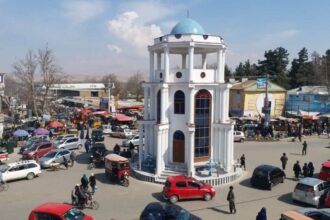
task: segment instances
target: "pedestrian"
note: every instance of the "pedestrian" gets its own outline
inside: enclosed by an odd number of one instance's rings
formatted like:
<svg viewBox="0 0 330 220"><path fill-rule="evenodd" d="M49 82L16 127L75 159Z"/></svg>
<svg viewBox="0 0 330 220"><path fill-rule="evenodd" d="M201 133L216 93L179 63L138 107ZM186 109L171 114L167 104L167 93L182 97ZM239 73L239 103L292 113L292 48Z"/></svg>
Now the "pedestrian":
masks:
<svg viewBox="0 0 330 220"><path fill-rule="evenodd" d="M53 138L53 134L51 129L49 132L49 138L52 139Z"/></svg>
<svg viewBox="0 0 330 220"><path fill-rule="evenodd" d="M82 187L86 189L87 188L88 188L89 179L87 177L85 173L81 179L81 183Z"/></svg>
<svg viewBox="0 0 330 220"><path fill-rule="evenodd" d="M309 172L308 176L311 177L313 177L315 168L314 167L312 162L309 162L308 164Z"/></svg>
<svg viewBox="0 0 330 220"><path fill-rule="evenodd" d="M113 149L114 153L116 154L120 154L120 146L117 144L116 144Z"/></svg>
<svg viewBox="0 0 330 220"><path fill-rule="evenodd" d="M308 177L309 173L309 169L307 163L304 163L304 165L302 169L303 173L304 178L305 177Z"/></svg>
<svg viewBox="0 0 330 220"><path fill-rule="evenodd" d="M84 128L82 127L80 134L80 138L81 140L84 139Z"/></svg>
<svg viewBox="0 0 330 220"><path fill-rule="evenodd" d="M70 157L72 168L74 166L75 158L76 160L76 155L75 151L72 151L70 155Z"/></svg>
<svg viewBox="0 0 330 220"><path fill-rule="evenodd" d="M235 202L235 196L233 190L233 186L230 186L229 189L229 191L227 195L227 200L229 203L229 209L231 214L236 213Z"/></svg>
<svg viewBox="0 0 330 220"><path fill-rule="evenodd" d="M299 161L297 161L294 165L293 169L294 173L296 179L298 179L300 174L301 174L301 168L299 164Z"/></svg>
<svg viewBox="0 0 330 220"><path fill-rule="evenodd" d="M90 152L89 151L90 146L91 144L90 139L87 139L87 140L84 145L86 153Z"/></svg>
<svg viewBox="0 0 330 220"><path fill-rule="evenodd" d="M245 171L246 169L245 157L244 153L240 158L241 169L242 168L244 168Z"/></svg>
<svg viewBox="0 0 330 220"><path fill-rule="evenodd" d="M302 155L306 155L307 153L307 143L305 140L302 145L303 145L302 151Z"/></svg>
<svg viewBox="0 0 330 220"><path fill-rule="evenodd" d="M37 161L35 162L39 164L39 155L38 157L37 153L34 154L34 160Z"/></svg>
<svg viewBox="0 0 330 220"><path fill-rule="evenodd" d="M85 140L89 139L89 129L87 128L85 139L87 139Z"/></svg>
<svg viewBox="0 0 330 220"><path fill-rule="evenodd" d="M266 209L264 206L259 212L256 218L256 220L267 220L267 216Z"/></svg>
<svg viewBox="0 0 330 220"><path fill-rule="evenodd" d="M96 187L96 179L94 175L94 174L93 172L89 178L89 183L91 187L93 195L95 193Z"/></svg>
<svg viewBox="0 0 330 220"><path fill-rule="evenodd" d="M283 154L280 159L280 160L282 164L282 169L285 170L288 159L288 156L287 158L286 153L283 153Z"/></svg>
<svg viewBox="0 0 330 220"><path fill-rule="evenodd" d="M74 206L78 204L79 202L80 194L79 189L80 191L79 186L79 184L76 184L76 185L72 191L71 193L71 197L72 205L74 205Z"/></svg>

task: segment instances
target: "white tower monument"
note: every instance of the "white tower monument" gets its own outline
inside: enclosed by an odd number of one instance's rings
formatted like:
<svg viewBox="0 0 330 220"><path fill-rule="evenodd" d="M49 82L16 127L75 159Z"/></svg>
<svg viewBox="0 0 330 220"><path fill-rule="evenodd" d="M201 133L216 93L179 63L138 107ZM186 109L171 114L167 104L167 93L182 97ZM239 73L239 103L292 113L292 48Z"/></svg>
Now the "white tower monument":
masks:
<svg viewBox="0 0 330 220"><path fill-rule="evenodd" d="M228 117L230 84L225 83L224 76L226 46L223 39L219 36L206 34L201 26L194 20L187 18L175 25L170 34L154 39L154 44L148 47L150 58L150 72L148 82L144 83L144 119L140 121L140 138L140 145L139 158L140 168L147 155L151 155L155 160L155 178L160 177L165 170L180 171L188 175L195 176L195 167L212 162L220 165L225 173L233 172L234 157L233 146L233 125ZM207 62L212 53L216 59L216 68L208 68Z"/></svg>

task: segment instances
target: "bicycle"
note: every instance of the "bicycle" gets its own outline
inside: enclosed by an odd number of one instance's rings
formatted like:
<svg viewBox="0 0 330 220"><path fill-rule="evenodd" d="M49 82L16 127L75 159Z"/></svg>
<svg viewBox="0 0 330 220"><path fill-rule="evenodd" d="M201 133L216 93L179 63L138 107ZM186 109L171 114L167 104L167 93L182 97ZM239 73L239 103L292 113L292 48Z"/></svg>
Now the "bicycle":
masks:
<svg viewBox="0 0 330 220"><path fill-rule="evenodd" d="M4 183L0 183L0 192L5 191L7 191L9 187L9 186L5 181Z"/></svg>

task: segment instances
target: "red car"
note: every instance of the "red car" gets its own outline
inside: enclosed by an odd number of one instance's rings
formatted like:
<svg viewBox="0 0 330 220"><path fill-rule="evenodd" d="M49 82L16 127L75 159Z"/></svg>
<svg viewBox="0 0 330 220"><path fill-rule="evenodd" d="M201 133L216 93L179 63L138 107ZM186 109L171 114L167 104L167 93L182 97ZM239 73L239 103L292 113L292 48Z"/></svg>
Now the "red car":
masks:
<svg viewBox="0 0 330 220"><path fill-rule="evenodd" d="M171 203L175 203L179 200L186 199L190 199L201 198L205 200L206 201L210 200L214 197L216 193L213 187L209 184L202 182L199 181L192 177L189 177L181 175L179 176L174 176L168 177L163 188L163 195L167 200L168 198Z"/></svg>
<svg viewBox="0 0 330 220"><path fill-rule="evenodd" d="M33 210L31 212L29 216L28 220L42 220L46 219L57 220L94 220L94 218L90 216L86 215L78 209L74 208L72 205L60 203L46 203L37 207Z"/></svg>
<svg viewBox="0 0 330 220"><path fill-rule="evenodd" d="M322 165L319 175L319 179L326 181L330 181L330 161L326 161L328 162L324 162Z"/></svg>
<svg viewBox="0 0 330 220"><path fill-rule="evenodd" d="M35 155L39 156L37 157L39 158L51 151L52 150L57 148L50 142L42 142L34 145L23 153L23 159L34 159Z"/></svg>

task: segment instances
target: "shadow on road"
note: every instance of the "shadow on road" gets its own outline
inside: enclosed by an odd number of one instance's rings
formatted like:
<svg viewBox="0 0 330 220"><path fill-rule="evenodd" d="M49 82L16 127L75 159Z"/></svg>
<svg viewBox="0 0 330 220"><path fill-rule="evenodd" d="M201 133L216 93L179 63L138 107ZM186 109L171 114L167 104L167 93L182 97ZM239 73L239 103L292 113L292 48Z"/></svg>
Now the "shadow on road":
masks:
<svg viewBox="0 0 330 220"><path fill-rule="evenodd" d="M240 185L251 188L255 188L251 185L250 180L250 178L246 178L248 179L245 179L239 183Z"/></svg>
<svg viewBox="0 0 330 220"><path fill-rule="evenodd" d="M226 214L230 214L230 212L225 210L220 209L216 207L209 207L208 209L221 213Z"/></svg>
<svg viewBox="0 0 330 220"><path fill-rule="evenodd" d="M96 180L97 180L102 183L111 184L112 184L112 181L111 181L106 177L105 173L96 173L95 175L94 173Z"/></svg>
<svg viewBox="0 0 330 220"><path fill-rule="evenodd" d="M80 164L88 164L89 162L89 154L84 152L76 155L76 159L75 161Z"/></svg>
<svg viewBox="0 0 330 220"><path fill-rule="evenodd" d="M152 196L156 199L161 202L166 202L166 201L163 197L163 196L161 192L155 192L157 193L152 193Z"/></svg>
<svg viewBox="0 0 330 220"><path fill-rule="evenodd" d="M290 155L294 155L301 156L303 155L299 153L290 153Z"/></svg>
<svg viewBox="0 0 330 220"><path fill-rule="evenodd" d="M292 200L291 194L293 193L287 193L285 194L284 194L278 197L278 200L282 202L284 202L290 204L294 204Z"/></svg>

